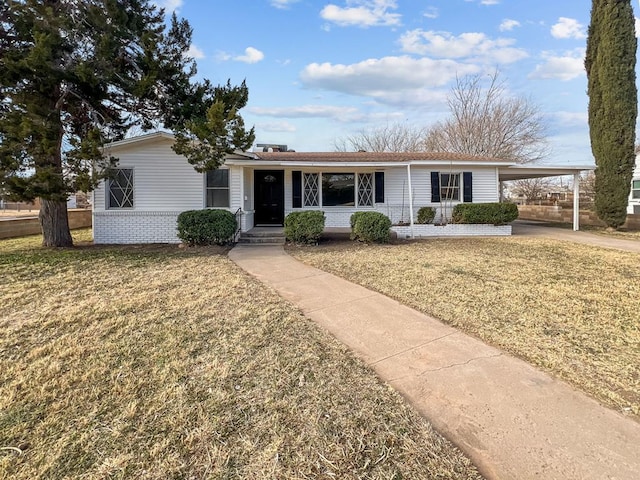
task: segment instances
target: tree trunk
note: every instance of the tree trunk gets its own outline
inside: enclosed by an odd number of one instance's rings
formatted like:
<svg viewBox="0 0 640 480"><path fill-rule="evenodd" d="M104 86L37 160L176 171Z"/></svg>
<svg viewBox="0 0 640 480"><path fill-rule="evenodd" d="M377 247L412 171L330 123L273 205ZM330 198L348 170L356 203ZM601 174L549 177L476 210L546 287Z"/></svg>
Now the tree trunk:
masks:
<svg viewBox="0 0 640 480"><path fill-rule="evenodd" d="M40 199L40 206L39 219L43 235L43 240L42 245L46 247L73 247L73 241L70 232L68 219L67 206L66 202L42 199Z"/></svg>

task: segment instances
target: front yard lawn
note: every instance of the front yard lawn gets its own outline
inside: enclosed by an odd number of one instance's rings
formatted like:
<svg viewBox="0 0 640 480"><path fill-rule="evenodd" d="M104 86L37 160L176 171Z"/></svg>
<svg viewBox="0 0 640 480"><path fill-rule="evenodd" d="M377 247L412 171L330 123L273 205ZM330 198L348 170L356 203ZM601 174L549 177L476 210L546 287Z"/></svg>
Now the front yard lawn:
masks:
<svg viewBox="0 0 640 480"><path fill-rule="evenodd" d="M52 250L39 248L40 237L0 241L0 479L210 478L223 479L386 479L397 478L481 479L469 460L434 430L346 349L273 292L230 262L221 248L182 249L162 246L130 247L98 247L86 245L72 249Z"/></svg>
<svg viewBox="0 0 640 480"><path fill-rule="evenodd" d="M289 247L289 253L304 262L390 296L403 303L440 319L491 344L522 358L571 383L606 404L638 418L640 409L640 255L547 239L510 237L491 239L437 239L381 246L342 242L325 243L316 248Z"/></svg>

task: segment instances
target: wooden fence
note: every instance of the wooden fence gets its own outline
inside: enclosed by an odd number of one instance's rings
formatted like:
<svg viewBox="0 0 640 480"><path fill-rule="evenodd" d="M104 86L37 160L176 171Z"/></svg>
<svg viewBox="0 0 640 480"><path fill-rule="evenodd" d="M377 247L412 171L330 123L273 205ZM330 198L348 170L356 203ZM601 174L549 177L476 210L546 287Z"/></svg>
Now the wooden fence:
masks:
<svg viewBox="0 0 640 480"><path fill-rule="evenodd" d="M41 234L40 224L38 218L15 218L15 219L0 220L0 239L24 236L28 235ZM71 229L76 229L90 227L92 226L92 211L89 209L83 209L79 210L68 210L69 225ZM37 217L37 211L34 213Z"/></svg>
<svg viewBox="0 0 640 480"><path fill-rule="evenodd" d="M562 223L573 223L573 210L570 208L565 208L558 206L548 206L520 205L518 208L520 219ZM599 226L606 226L603 222L599 220L595 212L588 210L581 210L579 216L580 225ZM621 227L631 230L640 230L640 215L627 215L627 222Z"/></svg>

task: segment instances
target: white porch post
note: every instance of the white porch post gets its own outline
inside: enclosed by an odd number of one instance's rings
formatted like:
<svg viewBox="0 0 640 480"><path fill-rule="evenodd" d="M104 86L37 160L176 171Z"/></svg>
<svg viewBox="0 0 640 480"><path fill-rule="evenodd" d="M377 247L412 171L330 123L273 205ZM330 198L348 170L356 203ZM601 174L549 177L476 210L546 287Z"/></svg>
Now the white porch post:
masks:
<svg viewBox="0 0 640 480"><path fill-rule="evenodd" d="M573 196L574 194L573 205L573 231L579 231L579 203L580 181L580 173L578 172L574 174L574 189Z"/></svg>
<svg viewBox="0 0 640 480"><path fill-rule="evenodd" d="M414 238L414 234L413 229L414 225L413 202L412 182L411 179L411 171L410 164L407 164L408 187L409 191L409 206L410 224L411 238Z"/></svg>
<svg viewBox="0 0 640 480"><path fill-rule="evenodd" d="M240 168L240 180L239 184L240 196L240 202L239 207L243 213L245 209L245 191L244 172L244 168L242 165ZM241 230L244 232L246 225L242 225L244 216L241 212L240 223L241 221Z"/></svg>

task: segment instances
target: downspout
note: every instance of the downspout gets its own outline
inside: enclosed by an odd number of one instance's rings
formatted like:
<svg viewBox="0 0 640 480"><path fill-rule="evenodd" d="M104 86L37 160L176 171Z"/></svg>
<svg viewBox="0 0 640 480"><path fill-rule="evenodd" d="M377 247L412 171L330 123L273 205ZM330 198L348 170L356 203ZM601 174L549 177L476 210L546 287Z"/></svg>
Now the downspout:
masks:
<svg viewBox="0 0 640 480"><path fill-rule="evenodd" d="M409 162L407 165L407 169L409 197L409 208L410 226L410 230L411 238L414 239L414 225L413 202L413 193L411 177L411 166Z"/></svg>
<svg viewBox="0 0 640 480"><path fill-rule="evenodd" d="M579 231L579 208L580 176L580 172L574 173L574 190L573 195L574 193L573 206L573 231Z"/></svg>
<svg viewBox="0 0 640 480"><path fill-rule="evenodd" d="M241 212L240 229L242 231L246 230L243 228L242 221L244 218L243 211L244 213L245 199L245 193L244 172L244 168L242 165L240 168L240 180L239 184L240 188L240 202L239 207Z"/></svg>

